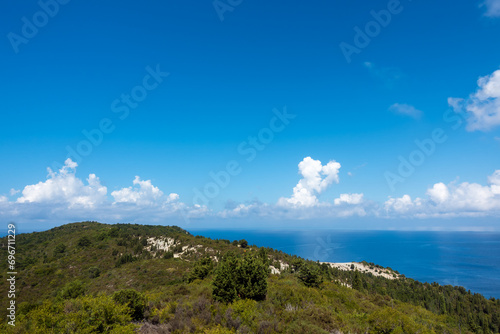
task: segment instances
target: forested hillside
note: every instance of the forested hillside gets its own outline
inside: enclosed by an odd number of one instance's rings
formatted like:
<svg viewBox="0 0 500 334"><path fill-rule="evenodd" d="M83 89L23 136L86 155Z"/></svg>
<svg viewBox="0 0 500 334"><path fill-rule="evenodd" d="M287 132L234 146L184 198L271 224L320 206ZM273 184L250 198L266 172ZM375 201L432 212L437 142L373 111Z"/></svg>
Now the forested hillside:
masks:
<svg viewBox="0 0 500 334"><path fill-rule="evenodd" d="M178 227L119 224L110 226L92 221L65 225L47 231L18 235L16 239L16 327L10 326L5 320L0 326L0 332L4 333L367 333L498 333L500 325L500 301L468 292L463 288L418 282L403 275L396 279L389 279L354 270L344 271L268 248L250 245L245 241L216 240L194 236ZM4 259L1 266L0 295L7 296L9 285L6 279L7 263ZM1 297L1 315L6 320L8 299ZM7 259L7 239L0 240L2 258Z"/></svg>

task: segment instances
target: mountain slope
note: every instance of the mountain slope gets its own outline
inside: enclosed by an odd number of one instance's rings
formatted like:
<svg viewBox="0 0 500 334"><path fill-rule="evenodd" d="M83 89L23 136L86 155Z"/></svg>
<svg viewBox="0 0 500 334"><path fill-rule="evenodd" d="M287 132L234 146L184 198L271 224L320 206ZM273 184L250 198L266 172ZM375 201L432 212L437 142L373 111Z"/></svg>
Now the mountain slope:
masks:
<svg viewBox="0 0 500 334"><path fill-rule="evenodd" d="M136 331L143 333L333 333L337 332L372 333L458 333L463 332L498 333L500 324L500 301L494 299L488 300L478 294L472 294L463 288L420 283L402 275L396 279L390 279L355 270L340 270L334 266L308 261L272 249L246 245L245 241L214 240L202 237L196 237L177 227L120 224L108 225L95 222L84 222L65 225L47 231L18 235L16 241L17 280L16 285L16 327L3 323L0 331L10 333L90 333L97 332L132 333ZM229 251L242 258L253 256L270 268L267 280L266 300L258 301L237 298L231 303L217 302L212 293L214 277ZM7 296L9 285L4 277L0 283L0 295ZM7 298L1 298L1 316L6 319L8 303ZM6 238L1 238L3 259L7 259ZM383 272L398 276L389 269L366 263ZM1 269L5 276L7 265L3 260ZM312 277L313 284L309 284L305 275Z"/></svg>

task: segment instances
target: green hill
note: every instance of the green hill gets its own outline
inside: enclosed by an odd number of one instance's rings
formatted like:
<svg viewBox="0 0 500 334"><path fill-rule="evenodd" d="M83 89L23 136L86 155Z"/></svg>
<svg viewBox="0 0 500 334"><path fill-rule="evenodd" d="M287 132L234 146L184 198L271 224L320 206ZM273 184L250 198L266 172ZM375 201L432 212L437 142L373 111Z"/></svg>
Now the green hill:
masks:
<svg viewBox="0 0 500 334"><path fill-rule="evenodd" d="M385 268L371 264L364 264L399 278L391 279L356 270L342 270L268 248L249 245L244 241L215 240L194 236L178 227L121 224L109 225L92 222L67 224L48 231L17 235L16 240L16 327L9 325L4 321L0 326L0 332L7 333L367 333L498 333L500 325L500 301L468 292L463 288L418 282ZM1 316L8 320L8 263L4 260L1 265L2 279L0 283ZM0 238L2 258L7 259L7 238Z"/></svg>

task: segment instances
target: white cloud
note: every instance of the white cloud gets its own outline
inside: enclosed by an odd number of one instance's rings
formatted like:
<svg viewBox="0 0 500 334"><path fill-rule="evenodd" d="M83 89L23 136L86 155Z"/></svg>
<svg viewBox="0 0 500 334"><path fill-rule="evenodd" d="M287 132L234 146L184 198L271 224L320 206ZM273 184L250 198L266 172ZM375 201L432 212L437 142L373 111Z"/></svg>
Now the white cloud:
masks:
<svg viewBox="0 0 500 334"><path fill-rule="evenodd" d="M193 218L239 218L248 217L281 220L293 220L361 216L384 217L421 217L500 216L500 169L491 174L487 179L487 185L465 182L437 183L427 189L426 197L412 199L409 194L398 198L390 198L384 203L376 203L365 199L363 193L344 193L332 201L321 201L317 198L331 185L339 182L340 163L332 161L324 165L318 160L306 157L297 166L302 177L294 188L292 197L279 199L276 204L263 203L256 200L245 203L228 205L224 211L214 212L203 206L190 206L180 201L179 195L175 193L166 194L148 180L143 180L137 175L133 181L132 186L113 191L110 198L106 195L107 191L95 174L89 174L86 183L75 176L77 164L68 159L59 171L54 172L49 169L47 180L23 188L22 195L15 201L11 201L5 196L0 196L0 217L6 221L38 221L63 222L83 220L95 220L112 223L121 222L153 222L162 223L167 220Z"/></svg>
<svg viewBox="0 0 500 334"><path fill-rule="evenodd" d="M119 190L112 192L111 195L114 199L114 203L133 203L139 205L154 205L159 203L163 201L163 192L159 188L152 185L151 180L141 180L139 176L135 176L133 183L134 187L123 188ZM172 193L168 195L166 202L171 202L176 200L179 198L179 194Z"/></svg>
<svg viewBox="0 0 500 334"><path fill-rule="evenodd" d="M300 174L302 175L302 179L298 183L293 190L293 194L291 198L280 198L278 204L284 206L292 206L297 207L302 206L309 207L318 205L318 200L316 196L320 194L328 188L333 182L338 183L339 179L338 174L341 167L340 163L332 160L323 166L321 161L312 159L311 157L306 157L298 165Z"/></svg>
<svg viewBox="0 0 500 334"><path fill-rule="evenodd" d="M17 190L13 188L11 188L9 192L10 196L13 196L20 192L20 190Z"/></svg>
<svg viewBox="0 0 500 334"><path fill-rule="evenodd" d="M443 183L436 183L432 188L427 190L427 195L429 195L431 199L432 200L437 203L443 203L447 201L450 197L450 193L447 186Z"/></svg>
<svg viewBox="0 0 500 334"><path fill-rule="evenodd" d="M471 94L467 99L453 98L448 98L448 103L456 112L460 113L465 112L469 116L467 119L467 131L488 131L500 125L500 70L497 70L490 75L479 78L477 82L478 87L475 93Z"/></svg>
<svg viewBox="0 0 500 334"><path fill-rule="evenodd" d="M409 195L405 195L400 198L389 198L385 203L385 209L387 212L404 213L408 212L409 211L414 208L416 204L414 203ZM416 202L420 202L419 198L418 200L417 198Z"/></svg>
<svg viewBox="0 0 500 334"><path fill-rule="evenodd" d="M500 0L486 0L482 5L486 7L486 11L484 15L490 17L500 17Z"/></svg>
<svg viewBox="0 0 500 334"><path fill-rule="evenodd" d="M420 118L423 112L417 109L413 106L412 105L395 103L396 104L391 105L389 108L390 111L399 114L406 115L412 117L416 119Z"/></svg>
<svg viewBox="0 0 500 334"><path fill-rule="evenodd" d="M346 204L355 205L360 204L363 200L363 194L361 193L354 193L352 194L341 194L338 199L337 197L334 201L334 204L337 205Z"/></svg>
<svg viewBox="0 0 500 334"><path fill-rule="evenodd" d="M168 219L185 219L202 217L211 214L206 206L189 206L179 201L179 195L173 192L165 196L161 190L152 184L150 180L145 181L136 176L131 187L120 189L111 193L114 201L110 201L107 195L107 188L101 184L99 178L94 174L90 174L85 183L75 175L78 164L68 159L60 170L55 172L49 168L47 180L23 188L22 195L15 202L11 202L4 196L0 196L0 218L7 220L19 221L62 222L85 220L95 220L112 223L121 222L156 222L161 223Z"/></svg>
<svg viewBox="0 0 500 334"><path fill-rule="evenodd" d="M500 170L496 170L492 175L488 177L488 185L464 182L457 184L453 182L447 185L441 182L433 185L426 193L428 197L425 199L418 198L413 201L408 194L396 199L392 198L385 202L385 208L387 213L409 214L418 215L422 217L441 216L499 215L500 211Z"/></svg>
<svg viewBox="0 0 500 334"><path fill-rule="evenodd" d="M16 200L20 203L30 202L45 203L67 203L70 207L74 206L93 207L98 204L103 202L106 198L107 188L101 185L98 177L94 174L90 174L87 180L87 186L79 179L75 177L75 171L77 163L68 158L65 162L65 165L58 171L54 172L48 167L48 179L44 182L40 182L36 184L26 186L22 192L22 196Z"/></svg>

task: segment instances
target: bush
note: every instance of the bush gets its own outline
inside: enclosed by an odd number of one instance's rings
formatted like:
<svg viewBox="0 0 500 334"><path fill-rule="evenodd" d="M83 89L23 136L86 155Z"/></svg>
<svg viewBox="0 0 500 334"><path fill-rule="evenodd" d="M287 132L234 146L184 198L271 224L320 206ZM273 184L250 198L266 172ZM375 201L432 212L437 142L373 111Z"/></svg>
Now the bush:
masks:
<svg viewBox="0 0 500 334"><path fill-rule="evenodd" d="M133 334L136 326L130 323L131 319L126 306L117 304L112 300L110 296L101 295L96 297L85 296L70 300L56 302L47 300L43 304L36 308L30 310L27 317L19 317L16 322L16 327L17 333L43 334L48 333L98 333Z"/></svg>
<svg viewBox="0 0 500 334"><path fill-rule="evenodd" d="M197 279L201 279L201 280L207 277L211 272L213 268L213 263L210 257L204 257L202 258L196 262L191 273L190 273L188 277L188 281L191 282Z"/></svg>
<svg viewBox="0 0 500 334"><path fill-rule="evenodd" d="M248 242L244 239L243 239L239 241L239 243L241 247L242 248L246 248L248 246Z"/></svg>
<svg viewBox="0 0 500 334"><path fill-rule="evenodd" d="M88 236L83 236L78 240L77 245L81 247L87 247L91 245L91 241Z"/></svg>
<svg viewBox="0 0 500 334"><path fill-rule="evenodd" d="M96 278L100 276L100 269L97 267L90 267L88 270L89 278Z"/></svg>
<svg viewBox="0 0 500 334"><path fill-rule="evenodd" d="M78 280L76 280L66 284L62 289L60 293L61 298L66 299L73 299L78 297L84 294L84 286L82 282Z"/></svg>
<svg viewBox="0 0 500 334"><path fill-rule="evenodd" d="M243 299L264 300L267 292L267 285L268 267L259 259L250 255L243 258L238 258L235 254L230 252L224 256L216 271L213 283L213 298L222 302L229 303L239 298Z"/></svg>
<svg viewBox="0 0 500 334"><path fill-rule="evenodd" d="M265 299L267 291L268 266L254 256L248 256L243 258L237 271L238 289L239 296L244 299L246 298L258 301Z"/></svg>
<svg viewBox="0 0 500 334"><path fill-rule="evenodd" d="M54 254L61 254L65 252L66 250L66 245L62 243L58 244L54 249Z"/></svg>
<svg viewBox="0 0 500 334"><path fill-rule="evenodd" d="M131 310L131 315L134 320L139 320L144 317L144 313L146 302L145 297L140 293L135 290L131 289L126 289L114 293L112 298L116 302L120 304L125 305Z"/></svg>
<svg viewBox="0 0 500 334"><path fill-rule="evenodd" d="M308 287L314 287L318 288L322 282L322 277L318 269L310 264L305 264L300 267L300 271L299 272L298 277L301 282Z"/></svg>
<svg viewBox="0 0 500 334"><path fill-rule="evenodd" d="M173 249L173 253L182 253L183 249L181 248L183 248L181 244L177 244Z"/></svg>
<svg viewBox="0 0 500 334"><path fill-rule="evenodd" d="M136 258L130 254L125 254L121 256L120 256L117 261L116 263L116 267L120 267L122 265L126 263L132 262L136 260Z"/></svg>

